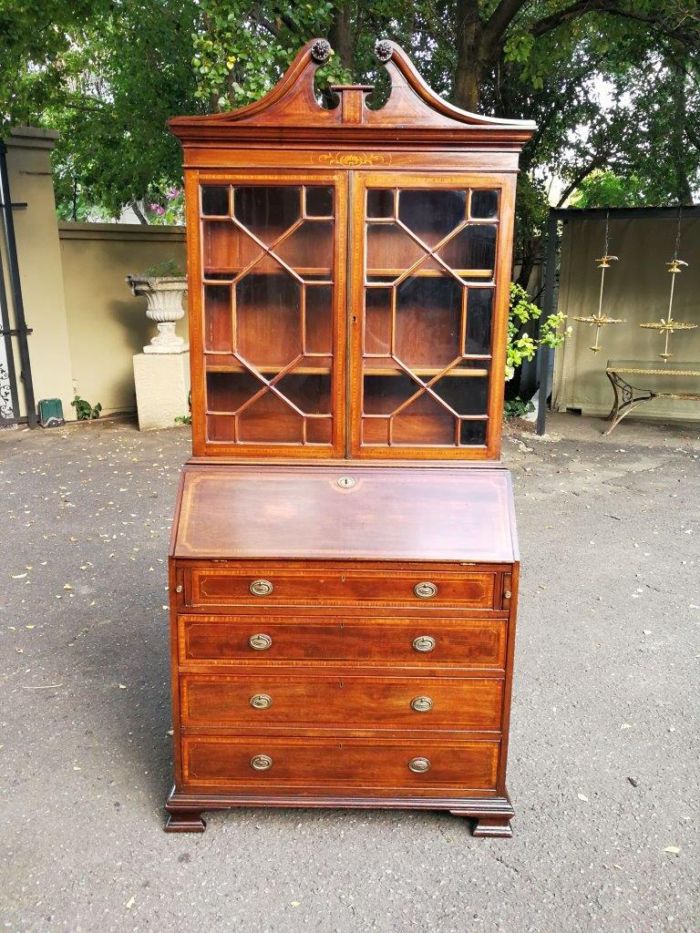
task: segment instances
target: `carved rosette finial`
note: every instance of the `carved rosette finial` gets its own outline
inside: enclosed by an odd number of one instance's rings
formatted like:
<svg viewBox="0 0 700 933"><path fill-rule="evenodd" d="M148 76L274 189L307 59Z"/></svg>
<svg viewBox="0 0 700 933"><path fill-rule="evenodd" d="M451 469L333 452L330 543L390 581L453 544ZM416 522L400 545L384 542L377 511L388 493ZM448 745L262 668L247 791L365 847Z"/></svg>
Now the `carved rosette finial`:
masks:
<svg viewBox="0 0 700 933"><path fill-rule="evenodd" d="M380 62L385 63L389 61L392 56L392 43L388 40L378 40L375 44L375 56Z"/></svg>
<svg viewBox="0 0 700 933"><path fill-rule="evenodd" d="M318 39L313 44L310 51L313 60L320 64L326 63L332 54L332 49L329 42L324 39Z"/></svg>

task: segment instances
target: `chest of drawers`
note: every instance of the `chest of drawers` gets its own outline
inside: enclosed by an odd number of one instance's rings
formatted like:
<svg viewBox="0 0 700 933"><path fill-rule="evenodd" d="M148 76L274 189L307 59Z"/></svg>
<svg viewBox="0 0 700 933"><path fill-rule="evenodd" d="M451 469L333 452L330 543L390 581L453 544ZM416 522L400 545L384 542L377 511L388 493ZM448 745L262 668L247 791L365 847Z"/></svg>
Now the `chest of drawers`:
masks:
<svg viewBox="0 0 700 933"><path fill-rule="evenodd" d="M476 835L509 835L512 811L505 784L518 566L508 473L501 469L399 468L344 465L304 467L192 464L183 473L170 557L171 623L176 781L168 801L169 831L202 831L204 810L240 806L367 806L443 809L474 819Z"/></svg>

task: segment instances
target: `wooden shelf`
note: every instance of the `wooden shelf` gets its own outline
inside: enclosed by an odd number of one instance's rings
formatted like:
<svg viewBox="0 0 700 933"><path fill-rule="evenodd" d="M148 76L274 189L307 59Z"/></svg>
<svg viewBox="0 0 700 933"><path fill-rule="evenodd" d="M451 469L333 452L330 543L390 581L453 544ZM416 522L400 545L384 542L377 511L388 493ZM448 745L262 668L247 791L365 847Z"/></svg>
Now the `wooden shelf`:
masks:
<svg viewBox="0 0 700 933"><path fill-rule="evenodd" d="M239 363L233 363L226 361L219 362L213 361L211 357L207 357L206 362L206 372L229 373L250 373L251 371L246 367ZM283 377L305 375L329 375L331 372L331 366L322 366L305 365L301 366L297 366ZM283 369L285 365L263 364L255 367L255 369L264 375L275 375Z"/></svg>
<svg viewBox="0 0 700 933"><path fill-rule="evenodd" d="M489 370L484 368L454 368L445 372L444 377L470 378L473 377L485 377L489 375ZM400 368L379 366L377 367L369 367L365 366L363 370L363 375L368 376L407 376L406 372ZM409 366L410 371L419 377L428 376L434 376L442 372L442 367L413 367Z"/></svg>
<svg viewBox="0 0 700 933"><path fill-rule="evenodd" d="M379 278L394 279L406 272L407 266L401 268L367 268L366 273L366 278L375 277ZM493 276L493 269L451 269L459 278L492 280ZM443 277L450 274L446 269L425 269L419 268L410 274L409 278L418 277L422 278L433 277ZM381 283L369 282L370 287Z"/></svg>
<svg viewBox="0 0 700 933"><path fill-rule="evenodd" d="M303 278L310 276L323 277L329 281L310 284L331 284L332 269L326 267L301 267L291 266L297 274ZM206 282L209 275L226 275L233 278L240 274L244 267L206 266L203 272L203 278ZM260 269L254 265L245 275L275 276L284 274L290 275L284 267L278 266L274 269ZM216 284L226 284L219 280Z"/></svg>

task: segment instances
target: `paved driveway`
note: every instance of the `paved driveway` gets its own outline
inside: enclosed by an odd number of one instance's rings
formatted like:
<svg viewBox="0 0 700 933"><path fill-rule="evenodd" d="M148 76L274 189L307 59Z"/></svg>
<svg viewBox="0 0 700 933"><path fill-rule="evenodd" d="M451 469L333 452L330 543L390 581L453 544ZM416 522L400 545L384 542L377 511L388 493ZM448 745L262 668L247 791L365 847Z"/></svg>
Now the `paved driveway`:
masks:
<svg viewBox="0 0 700 933"><path fill-rule="evenodd" d="M186 428L144 435L127 425L100 423L50 431L0 433L1 645L2 649L0 781L2 792L0 915L7 929L47 931L464 931L677 931L698 929L698 677L700 605L700 444L697 430L657 428L626 422L610 438L600 439L596 422L554 417L549 425L561 438L546 442L517 434L506 442L506 459L515 472L523 568L509 783L517 814L512 841L472 839L466 823L443 813L251 810L210 814L204 836L165 835L162 806L170 780L165 559L177 474L190 446Z"/></svg>

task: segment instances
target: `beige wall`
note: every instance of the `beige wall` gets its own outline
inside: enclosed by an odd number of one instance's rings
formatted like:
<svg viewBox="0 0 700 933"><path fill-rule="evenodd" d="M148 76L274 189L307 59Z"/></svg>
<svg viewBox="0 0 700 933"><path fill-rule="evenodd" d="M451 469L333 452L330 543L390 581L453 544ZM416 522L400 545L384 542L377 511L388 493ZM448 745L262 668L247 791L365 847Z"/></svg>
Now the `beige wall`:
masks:
<svg viewBox="0 0 700 933"><path fill-rule="evenodd" d="M146 300L132 296L125 280L126 274L139 274L154 264L173 258L184 268L184 229L171 227L115 224L84 224L60 223L59 230L72 374L76 391L91 403L101 403L105 413L135 410L135 399L132 357L141 351L155 333L155 325L145 316ZM177 326L178 333L187 338L186 317Z"/></svg>
<svg viewBox="0 0 700 933"><path fill-rule="evenodd" d="M105 413L136 410L132 359L155 334L155 326L145 317L146 299L133 297L124 279L127 274L136 274L163 260L174 259L184 267L184 228L138 225L57 223L50 157L57 136L55 132L33 128L14 128L6 140L8 171L13 204L25 202L27 208L17 207L14 212L19 268L27 326L33 329L28 344L36 399L60 397L66 421L76 418L71 403L76 392L93 404L100 402ZM20 415L27 414L20 382ZM177 326L180 333L186 337L186 319ZM0 256L9 288L4 254ZM20 364L15 352L18 374Z"/></svg>
<svg viewBox="0 0 700 933"><path fill-rule="evenodd" d="M628 323L608 326L601 330L601 351L595 354L588 349L594 341L595 332L591 326L572 321L573 316L587 316L597 311L601 277L594 260L603 254L604 219L590 218L576 220L565 225L562 243L559 309L568 315L573 332L556 355L554 380L553 407L559 410L580 409L584 414L603 415L610 411L613 393L604 371L609 360L654 361L661 370L665 365L658 355L663 348L663 339L657 332L640 328L639 323L659 320L667 315L671 277L664 264L673 257L677 225L677 219L659 219L649 216L632 219L611 219L609 226L609 252L620 257L607 273L603 310L611 317L624 318ZM673 318L700 325L700 219L683 218L680 255L689 265L676 279ZM630 417L700 421L700 403L656 399L639 407ZM700 363L700 326L696 330L675 332L671 338L671 362ZM700 393L700 380L639 377L638 385L662 391Z"/></svg>
<svg viewBox="0 0 700 933"><path fill-rule="evenodd" d="M6 140L9 184L13 204L26 203L26 208L18 207L13 211L21 286L27 326L34 329L28 340L35 399L61 397L64 412L72 412L69 402L73 399L70 351L64 298L63 279L50 158L57 134L53 131L22 127L14 129ZM20 415L27 415L21 381L19 387ZM19 360L15 351L17 372L19 377ZM6 276L6 281L9 295L9 280ZM13 340L15 350L18 342Z"/></svg>

